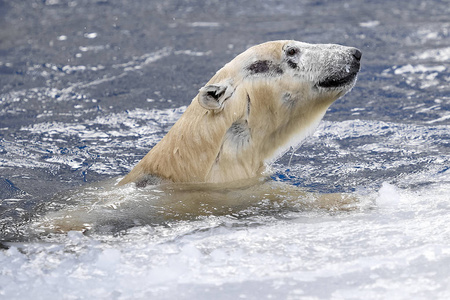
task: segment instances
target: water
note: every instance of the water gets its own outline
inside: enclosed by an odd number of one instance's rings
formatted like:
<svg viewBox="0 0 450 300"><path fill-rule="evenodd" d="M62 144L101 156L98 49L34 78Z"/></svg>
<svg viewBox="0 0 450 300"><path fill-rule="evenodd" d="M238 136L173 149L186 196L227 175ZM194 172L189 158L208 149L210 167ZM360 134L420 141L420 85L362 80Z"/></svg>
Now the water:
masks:
<svg viewBox="0 0 450 300"><path fill-rule="evenodd" d="M254 1L243 5L234 1L166 1L162 3L145 1L32 0L0 2L0 240L6 249L0 251L0 299L9 299L209 299L448 299L450 295L450 162L449 140L450 120L450 6L448 1ZM137 191L131 187L111 188L117 178L123 175L168 131L200 88L220 67L251 45L275 39L295 39L313 43L337 43L360 48L363 52L362 69L354 91L332 105L317 131L294 153L289 153L274 164L271 184L285 184L321 193L341 192L359 195L360 200L348 206L322 206L296 199L286 191L270 196L258 194L258 184L251 190L224 191L236 203L216 203L206 196L194 212L176 203L168 207L156 202L158 190ZM46 213L57 214L60 209L93 217L87 220L98 225L87 236L76 230L65 234L47 234L31 230L28 225ZM197 200L184 192L186 202Z"/></svg>

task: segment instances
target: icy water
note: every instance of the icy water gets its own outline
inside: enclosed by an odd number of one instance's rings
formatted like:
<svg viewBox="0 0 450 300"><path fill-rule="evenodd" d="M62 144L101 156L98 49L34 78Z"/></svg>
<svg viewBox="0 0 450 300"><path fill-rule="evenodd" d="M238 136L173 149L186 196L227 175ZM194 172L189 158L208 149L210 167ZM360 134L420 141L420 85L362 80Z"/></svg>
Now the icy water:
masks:
<svg viewBox="0 0 450 300"><path fill-rule="evenodd" d="M0 7L0 240L0 299L450 299L450 45L450 1L267 1L236 1L52 0L2 1ZM157 201L163 192L157 188L112 187L118 178L126 174L168 130L199 90L220 67L253 44L280 39L294 39L312 43L337 43L362 49L362 69L353 91L332 105L316 132L294 153L289 153L273 164L272 184L282 184L320 193L351 193L361 198L349 205L323 207L305 199L297 199L286 191L269 195L258 193L258 183L251 188L203 193L201 198L190 198L190 192L176 193L168 206ZM48 233L30 225L45 214L56 215L62 210L89 216L83 222L98 225L85 234L75 230L65 234ZM221 197L224 193L236 202L224 203Z"/></svg>

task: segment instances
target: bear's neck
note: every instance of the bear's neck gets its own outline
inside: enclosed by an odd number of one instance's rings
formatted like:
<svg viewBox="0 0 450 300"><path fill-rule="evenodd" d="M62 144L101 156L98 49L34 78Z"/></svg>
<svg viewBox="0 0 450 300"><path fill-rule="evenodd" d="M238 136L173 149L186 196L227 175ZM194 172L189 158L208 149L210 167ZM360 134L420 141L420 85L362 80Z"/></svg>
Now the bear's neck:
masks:
<svg viewBox="0 0 450 300"><path fill-rule="evenodd" d="M301 141L319 122L329 105L323 105L308 109L306 113L299 117L277 115L275 117L290 120L269 134L259 134L265 131L256 125L268 123L268 119L257 119L253 123L245 118L245 113L247 104L236 101L232 105L242 105L233 107L228 107L230 111L236 112L241 111L243 115L223 111L216 114L201 107L195 99L185 112L164 137L138 164L120 183L139 182L146 179L149 175L174 182L203 182L214 183L229 182L254 177L260 175L264 169L265 162L271 162L291 147L298 145Z"/></svg>
<svg viewBox="0 0 450 300"><path fill-rule="evenodd" d="M208 176L212 167L216 160L220 151L224 136L234 121L232 116L221 113L215 114L200 107L194 98L193 103L187 108L185 112L158 144L153 147L150 151L120 183L125 184L129 182L138 182L144 179L146 175L151 175L159 177L164 180L169 180L175 182L214 182Z"/></svg>

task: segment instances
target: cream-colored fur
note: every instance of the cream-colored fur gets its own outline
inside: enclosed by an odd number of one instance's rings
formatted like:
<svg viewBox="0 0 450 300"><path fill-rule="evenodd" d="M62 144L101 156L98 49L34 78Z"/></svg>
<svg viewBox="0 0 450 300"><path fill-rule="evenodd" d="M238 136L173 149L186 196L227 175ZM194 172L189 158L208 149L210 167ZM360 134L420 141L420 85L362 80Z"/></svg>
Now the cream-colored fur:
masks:
<svg viewBox="0 0 450 300"><path fill-rule="evenodd" d="M355 60L355 49L336 45L314 45L293 41L274 41L255 46L242 53L217 72L193 100L184 113L167 134L135 167L119 184L144 181L149 176L175 182L220 183L251 178L261 174L266 164L300 142L318 123L329 106L337 99L350 90L354 83L359 66L359 58ZM352 75L348 82L338 81L348 75Z"/></svg>
<svg viewBox="0 0 450 300"><path fill-rule="evenodd" d="M201 216L220 216L224 215L245 216L271 211L275 213L280 210L285 212L292 211L308 211L317 209L330 212L343 211L350 211L370 207L372 200L359 198L352 194L330 194L312 193L284 183L262 178L252 178L250 179L219 184L209 183L169 183L151 187L137 189L133 186L125 185L117 187L114 180L88 185L76 190L55 195L52 201L66 203L73 199L78 199L78 205L69 206L62 210L48 213L43 217L30 224L30 229L34 232L45 234L59 232L67 232L72 230L98 232L115 232L139 225L151 224L155 225L178 220L194 220Z"/></svg>

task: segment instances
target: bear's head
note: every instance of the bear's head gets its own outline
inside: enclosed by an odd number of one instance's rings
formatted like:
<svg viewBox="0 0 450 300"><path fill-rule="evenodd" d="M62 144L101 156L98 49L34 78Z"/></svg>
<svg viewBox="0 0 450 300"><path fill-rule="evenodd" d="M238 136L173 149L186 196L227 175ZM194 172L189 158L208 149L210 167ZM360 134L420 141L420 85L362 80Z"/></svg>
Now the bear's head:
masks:
<svg viewBox="0 0 450 300"><path fill-rule="evenodd" d="M251 174L258 165L258 161L270 162L292 147L296 146L311 130L315 128L329 106L337 99L349 91L354 85L360 66L361 53L359 49L329 44L309 44L296 41L274 41L255 46L242 53L218 71L214 77L201 89L197 98L199 104L210 113L212 118L225 114L232 123L224 137L222 147L210 176L217 177L228 166L234 165L232 159L255 161L251 169L239 171Z"/></svg>
<svg viewBox="0 0 450 300"><path fill-rule="evenodd" d="M255 46L240 54L218 71L200 91L181 117L162 140L156 145L120 183L135 182L146 182L147 178L161 178L176 182L206 182L221 183L255 177L262 173L265 165L269 163L289 149L298 145L305 136L315 128L329 106L353 87L360 67L361 52L357 49L338 45L315 45L293 41L274 41Z"/></svg>

